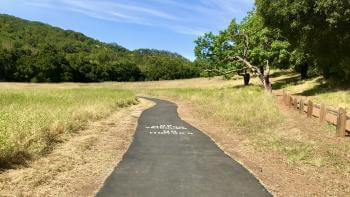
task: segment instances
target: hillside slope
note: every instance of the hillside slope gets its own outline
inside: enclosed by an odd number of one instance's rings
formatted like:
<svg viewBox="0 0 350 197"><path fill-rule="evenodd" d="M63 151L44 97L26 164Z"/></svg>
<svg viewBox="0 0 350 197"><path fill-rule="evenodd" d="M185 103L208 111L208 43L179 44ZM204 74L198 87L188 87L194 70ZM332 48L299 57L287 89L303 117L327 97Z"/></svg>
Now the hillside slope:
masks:
<svg viewBox="0 0 350 197"><path fill-rule="evenodd" d="M166 51L161 51L153 49L144 49L131 51L115 43L108 44L88 37L83 34L69 30L65 30L38 22L32 22L8 15L0 14L0 81L37 82L61 82L65 81L82 82L107 81L132 81L189 78L198 76L198 69L187 59L177 54Z"/></svg>

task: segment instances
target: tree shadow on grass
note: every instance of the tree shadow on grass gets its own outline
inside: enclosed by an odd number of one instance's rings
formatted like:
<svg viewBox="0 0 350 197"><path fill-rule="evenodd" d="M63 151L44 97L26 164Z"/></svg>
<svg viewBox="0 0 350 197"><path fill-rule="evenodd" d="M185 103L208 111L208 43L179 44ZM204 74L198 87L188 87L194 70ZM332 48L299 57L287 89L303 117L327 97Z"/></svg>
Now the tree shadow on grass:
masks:
<svg viewBox="0 0 350 197"><path fill-rule="evenodd" d="M320 77L315 81L319 84L311 88L299 93L298 93L294 95L305 96L313 96L321 94L334 92L343 91L350 91L350 89L349 84L341 84L333 85L329 82L325 81L324 79ZM274 90L278 90L283 89L289 86L293 86L298 85L305 83L305 81L300 79L300 75L296 73L288 71L279 71L270 75L271 79L283 76L287 76L285 78L276 80L272 82L272 89ZM242 89L242 88L255 86L256 87L262 87L261 85L249 84L251 85L247 86L243 85L237 85L230 88L235 89ZM315 78L316 77L312 77L307 80L314 80Z"/></svg>
<svg viewBox="0 0 350 197"><path fill-rule="evenodd" d="M292 76L291 77L277 80L272 83L272 89L275 90L283 89L284 88L291 85L297 85L303 82L300 80L300 76L296 76L294 75Z"/></svg>
<svg viewBox="0 0 350 197"><path fill-rule="evenodd" d="M283 71L278 71L271 74L270 73L270 78L274 78L282 76L294 76L296 73L289 71L285 71L281 70Z"/></svg>
<svg viewBox="0 0 350 197"><path fill-rule="evenodd" d="M250 87L258 87L263 88L263 86L262 85L250 84L248 85L237 85L230 87L230 89L237 90L238 90Z"/></svg>
<svg viewBox="0 0 350 197"><path fill-rule="evenodd" d="M29 162L31 158L27 153L21 152L17 154L16 157L15 157L9 161L0 161L0 173L7 170L20 168L21 167L28 167L29 165L28 160Z"/></svg>
<svg viewBox="0 0 350 197"><path fill-rule="evenodd" d="M325 83L317 85L310 89L308 89L302 92L296 94L296 95L303 96L313 96L328 93L332 93L340 91L350 91L350 89L349 87L340 85L341 86L335 86Z"/></svg>
<svg viewBox="0 0 350 197"><path fill-rule="evenodd" d="M249 85L236 85L229 88L233 89L242 89L247 87L254 86L251 84Z"/></svg>
<svg viewBox="0 0 350 197"><path fill-rule="evenodd" d="M325 81L323 78L319 78L315 81L319 84L311 88L295 94L295 95L304 96L313 96L321 94L336 92L341 91L349 91L350 89L349 85L347 84L339 84L335 85L330 83L330 82ZM298 85L305 83L305 81L301 80L299 75L297 76L294 75L290 77L274 81L272 85L273 90L279 90L285 88L289 86ZM307 80L312 80L316 78L311 78Z"/></svg>

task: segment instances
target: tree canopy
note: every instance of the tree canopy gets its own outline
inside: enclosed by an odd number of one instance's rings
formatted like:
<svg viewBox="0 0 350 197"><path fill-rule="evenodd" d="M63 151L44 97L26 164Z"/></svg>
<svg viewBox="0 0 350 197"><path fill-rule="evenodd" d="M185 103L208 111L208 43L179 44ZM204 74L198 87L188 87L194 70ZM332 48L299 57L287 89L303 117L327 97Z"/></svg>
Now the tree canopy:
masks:
<svg viewBox="0 0 350 197"><path fill-rule="evenodd" d="M279 29L281 32L290 42L300 52L323 73L326 78L335 78L342 81L350 81L350 58L348 54L350 50L350 1L346 0L296 0L292 1L280 0L256 0L256 4L258 13L263 19L264 25L271 28Z"/></svg>
<svg viewBox="0 0 350 197"><path fill-rule="evenodd" d="M236 73L245 77L245 84L249 83L250 74L257 74L266 88L270 89L269 74L270 66L278 68L288 67L290 63L290 44L285 38L280 35L279 31L267 28L263 25L261 17L254 11L249 13L247 17L239 24L233 19L228 28L222 31L217 35L210 33L205 34L203 37L200 37L195 41L197 45L195 49L196 57L201 60L207 62L209 72L210 71L225 75L231 73Z"/></svg>
<svg viewBox="0 0 350 197"><path fill-rule="evenodd" d="M350 0L256 0L256 7L253 11L249 12L242 22L238 23L234 18L227 29L221 31L216 35L212 33L207 33L196 40L195 54L198 61L202 62L208 72L224 75L231 73L243 75L245 79L245 84L248 84L250 75L255 74L259 77L266 88L269 83L269 68L292 69L301 73L301 79L307 79L309 72L318 75L323 74L324 77L330 81L343 82L350 82L350 57L348 54L350 50Z"/></svg>

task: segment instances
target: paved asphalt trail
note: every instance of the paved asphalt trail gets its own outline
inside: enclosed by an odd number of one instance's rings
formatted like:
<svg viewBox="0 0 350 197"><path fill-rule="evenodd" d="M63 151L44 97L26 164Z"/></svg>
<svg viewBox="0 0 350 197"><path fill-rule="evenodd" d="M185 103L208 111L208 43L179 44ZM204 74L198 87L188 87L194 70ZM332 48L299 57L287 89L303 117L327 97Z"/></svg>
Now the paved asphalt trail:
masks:
<svg viewBox="0 0 350 197"><path fill-rule="evenodd" d="M123 159L116 168L104 184L103 188L97 193L97 197L125 197L129 196L146 197L166 197L170 196L179 197L185 196L194 197L210 197L249 196L253 197L268 196L272 196L257 180L257 179L238 163L226 155L210 138L194 127L178 118L177 107L174 103L156 99L146 98L153 101L158 105L143 112L139 120L139 124L133 141Z"/></svg>

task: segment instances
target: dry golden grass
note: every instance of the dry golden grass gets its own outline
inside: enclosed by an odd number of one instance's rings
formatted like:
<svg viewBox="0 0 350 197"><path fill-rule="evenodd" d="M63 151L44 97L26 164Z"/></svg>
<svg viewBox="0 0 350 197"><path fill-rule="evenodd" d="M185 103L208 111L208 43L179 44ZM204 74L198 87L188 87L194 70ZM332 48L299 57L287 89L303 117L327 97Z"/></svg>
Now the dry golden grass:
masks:
<svg viewBox="0 0 350 197"><path fill-rule="evenodd" d="M127 108L124 108L112 113L109 117L96 122L92 122L88 124L86 129L77 131L67 142L59 144L50 154L37 160L30 162L27 167L23 167L19 169L8 170L0 174L0 197L6 197L19 196L42 197L58 196L65 197L78 197L83 196L85 197L94 196L96 192L102 185L104 181L121 159L131 143L137 124L138 118L143 110L153 105L153 103L141 99L141 104Z"/></svg>
<svg viewBox="0 0 350 197"><path fill-rule="evenodd" d="M161 89L168 88L166 89L181 88L211 88L209 89L216 88L230 87L244 83L240 80L224 80L220 77L216 77L214 78L203 78L187 79L183 80L161 81L139 82L114 83L105 83L105 85L110 85L117 88L127 89L131 89L136 91L138 92L142 92L146 91L150 89Z"/></svg>
<svg viewBox="0 0 350 197"><path fill-rule="evenodd" d="M79 87L75 84L69 85L28 84L0 84L0 95L0 169L13 164L21 164L27 160L32 158L36 158L50 151L53 145L63 140L74 132L84 127L88 121L94 121L107 116L111 113L119 108L131 105L136 103L135 96L131 91L97 87Z"/></svg>
<svg viewBox="0 0 350 197"><path fill-rule="evenodd" d="M337 86L329 84L321 77L312 78L308 80L302 80L301 82L299 75L291 72L287 72L277 77L272 78L272 80L275 84L274 85L275 89L279 90L283 89L292 94L312 100L316 103L323 103L329 106L333 106L335 108L344 107L350 110L350 85Z"/></svg>
<svg viewBox="0 0 350 197"><path fill-rule="evenodd" d="M281 116L274 101L274 98L260 88L255 86L242 87L223 88L218 89L196 88L161 89L154 90L150 90L149 94L156 96L166 96L177 99L194 103L200 108L202 113L207 117L216 116L229 124L233 127L243 129L247 132L253 132L255 129L264 127L265 125L269 127L281 121Z"/></svg>

